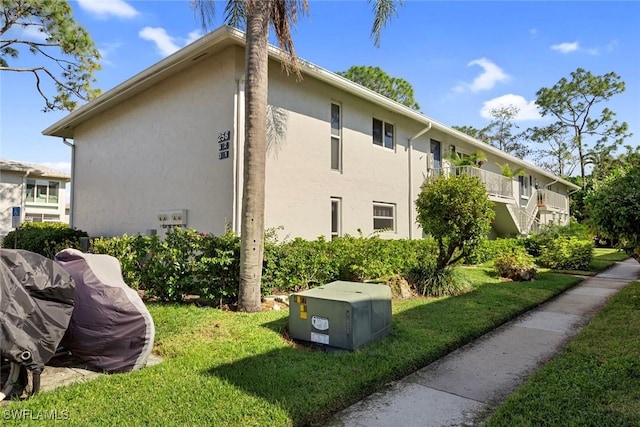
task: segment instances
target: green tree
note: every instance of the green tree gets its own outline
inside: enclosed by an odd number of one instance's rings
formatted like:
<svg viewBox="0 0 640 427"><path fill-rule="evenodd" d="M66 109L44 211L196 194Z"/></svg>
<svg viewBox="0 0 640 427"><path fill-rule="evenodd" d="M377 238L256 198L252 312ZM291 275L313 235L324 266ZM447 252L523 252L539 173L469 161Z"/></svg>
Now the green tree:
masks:
<svg viewBox="0 0 640 427"><path fill-rule="evenodd" d="M415 203L418 213L417 220L425 232L433 237L438 245L438 254L436 262L436 271L440 271L459 262L475 248L489 233L491 222L494 217L493 204L488 198L484 184L476 177L464 175L430 178L425 183Z"/></svg>
<svg viewBox="0 0 640 427"><path fill-rule="evenodd" d="M513 178L517 176L524 176L525 172L524 168L518 168L514 170L509 163L506 162L502 164L500 163L495 163L501 171L501 175L506 177L509 178Z"/></svg>
<svg viewBox="0 0 640 427"><path fill-rule="evenodd" d="M571 81L563 77L551 88L542 87L536 94L537 98L536 102L540 109L542 116L551 116L556 120L550 128L546 128L545 132L552 128L556 133L567 129L572 135L573 143L577 151L583 189L586 185L587 145L586 136L595 137L597 146L602 149L610 142L615 146L622 143L625 137L629 136L627 122L620 123L614 119L615 113L606 107L601 110L599 116L595 117L597 104L608 101L611 97L624 91L626 86L617 73L611 72L597 77L581 68L571 73Z"/></svg>
<svg viewBox="0 0 640 427"><path fill-rule="evenodd" d="M534 150L535 156L535 163L542 168L560 176L570 175L575 167L576 159L574 155L575 145L572 138L569 137L569 132L568 128L558 129L553 125L542 128L528 129L525 133L525 138L530 140L539 144L547 144L546 148Z"/></svg>
<svg viewBox="0 0 640 427"><path fill-rule="evenodd" d="M510 104L509 106L502 106L491 109L490 113L493 119L486 127L479 129L472 126L453 126L453 128L501 150L516 157L523 158L531 152L529 148L523 141L523 135L517 132L518 126L513 122L519 112L519 108Z"/></svg>
<svg viewBox="0 0 640 427"><path fill-rule="evenodd" d="M307 13L308 5L306 0L228 0L225 9L225 20L229 25L246 27L245 68L246 77L245 94L245 127L243 189L241 216L241 243L238 303L239 311L256 312L261 311L261 283L264 247L264 218L267 134L268 56L269 30L273 30L279 46L288 54L289 65L300 77L300 71L295 52L291 30L296 24L298 16ZM374 20L371 33L376 45L379 45L381 31L388 19L396 13L396 6L399 2L388 0L373 0ZM191 4L199 13L205 28L214 22L215 2L211 0L192 0Z"/></svg>
<svg viewBox="0 0 640 427"><path fill-rule="evenodd" d="M490 127L488 126L482 129L478 129L472 126L458 126L454 125L452 128L457 130L468 135L485 143L489 144L489 135Z"/></svg>
<svg viewBox="0 0 640 427"><path fill-rule="evenodd" d="M507 153L519 158L523 158L529 154L530 150L528 146L522 142L522 138L521 134L517 133L518 126L513 121L520 111L518 107L510 105L508 106L502 106L491 109L490 113L493 118L492 122L488 126L486 131L489 144Z"/></svg>
<svg viewBox="0 0 640 427"><path fill-rule="evenodd" d="M451 151L447 159L452 165L457 167L472 166L481 167L487 160L486 154L480 150L478 150L473 153L469 155L460 154L455 151Z"/></svg>
<svg viewBox="0 0 640 427"><path fill-rule="evenodd" d="M414 91L412 85L404 79L390 76L379 67L367 66L352 66L347 71L337 72L336 74L340 75L350 80L400 103L415 110L419 110L421 108L414 98Z"/></svg>
<svg viewBox="0 0 640 427"><path fill-rule="evenodd" d="M620 241L627 252L640 262L640 166L636 166L629 169L620 168L602 181L594 183L594 188L587 194L586 201L593 225L609 237Z"/></svg>
<svg viewBox="0 0 640 427"><path fill-rule="evenodd" d="M5 71L31 74L35 81L36 89L45 102L44 111L57 110L74 110L79 100L86 101L97 96L100 92L91 87L95 81L94 74L101 67L98 63L100 56L98 50L86 30L74 20L72 10L68 2L61 0L0 0L1 7L0 16L0 71ZM42 65L25 67L14 65L25 51L38 56ZM50 84L55 85L56 94L52 96L48 93Z"/></svg>

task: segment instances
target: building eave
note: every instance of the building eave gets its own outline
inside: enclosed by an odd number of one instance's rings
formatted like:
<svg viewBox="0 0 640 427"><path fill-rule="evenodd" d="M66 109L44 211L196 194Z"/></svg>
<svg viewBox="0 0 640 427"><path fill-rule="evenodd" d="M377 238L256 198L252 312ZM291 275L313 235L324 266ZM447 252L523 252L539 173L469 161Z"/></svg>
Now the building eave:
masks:
<svg viewBox="0 0 640 427"><path fill-rule="evenodd" d="M209 56L231 45L245 46L245 33L227 25L219 28L139 73L90 102L82 106L54 124L42 131L44 135L66 138L73 138L76 127L95 116L147 89L157 83L187 68L205 56ZM302 73L346 92L375 104L389 111L406 117L422 125L430 126L467 143L486 153L490 153L528 170L547 177L576 190L580 187L536 166L501 151L481 141L454 129L427 116L310 62L300 59ZM286 53L273 46L269 46L269 56L280 62L285 59Z"/></svg>
<svg viewBox="0 0 640 427"><path fill-rule="evenodd" d="M55 180L63 182L70 182L70 177L67 173L32 163L22 162L12 160L0 159L0 173L13 173L28 174L29 177L36 178L43 178Z"/></svg>
<svg viewBox="0 0 640 427"><path fill-rule="evenodd" d="M75 110L65 117L42 131L43 135L73 139L76 127L112 107L146 90L161 81L189 67L194 63L226 47L233 45L244 45L244 33L240 31L227 26L223 26L206 35L130 78L91 101Z"/></svg>

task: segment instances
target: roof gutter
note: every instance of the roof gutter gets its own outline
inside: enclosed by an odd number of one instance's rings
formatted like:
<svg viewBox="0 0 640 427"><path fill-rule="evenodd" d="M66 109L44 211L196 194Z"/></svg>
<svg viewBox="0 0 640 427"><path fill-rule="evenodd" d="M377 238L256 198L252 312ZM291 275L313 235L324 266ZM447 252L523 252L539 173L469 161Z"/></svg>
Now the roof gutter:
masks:
<svg viewBox="0 0 640 427"><path fill-rule="evenodd" d="M62 141L63 143L71 148L71 174L70 197L70 206L69 221L69 225L72 229L74 226L74 212L75 208L74 204L75 180L75 143L69 142L67 138L63 136Z"/></svg>
<svg viewBox="0 0 640 427"><path fill-rule="evenodd" d="M74 128L80 123L145 89L156 81L189 66L190 61L194 61L213 49L216 45L223 46L230 44L245 45L244 32L228 26L223 26L205 36L129 79L92 101L82 106L67 116L46 129L41 133L48 135L73 138ZM348 93L376 104L389 111L436 129L468 143L475 147L504 159L512 163L552 179L556 179L556 176L536 166L501 151L464 133L438 122L423 114L307 61L299 59L303 73ZM269 57L282 62L286 55L282 50L270 45L268 49ZM571 188L578 189L576 185L560 178L558 181Z"/></svg>

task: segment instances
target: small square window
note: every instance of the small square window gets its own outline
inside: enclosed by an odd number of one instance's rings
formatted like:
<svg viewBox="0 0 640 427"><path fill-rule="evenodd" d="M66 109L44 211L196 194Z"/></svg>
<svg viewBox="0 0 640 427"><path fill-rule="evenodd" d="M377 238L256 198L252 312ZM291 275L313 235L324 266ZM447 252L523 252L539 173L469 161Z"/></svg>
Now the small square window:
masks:
<svg viewBox="0 0 640 427"><path fill-rule="evenodd" d="M391 204L375 203L373 205L373 226L374 230L386 230L395 231L395 205Z"/></svg>
<svg viewBox="0 0 640 427"><path fill-rule="evenodd" d="M372 125L372 132L373 144L381 146L386 148L393 149L394 147L394 125L382 121L374 118Z"/></svg>

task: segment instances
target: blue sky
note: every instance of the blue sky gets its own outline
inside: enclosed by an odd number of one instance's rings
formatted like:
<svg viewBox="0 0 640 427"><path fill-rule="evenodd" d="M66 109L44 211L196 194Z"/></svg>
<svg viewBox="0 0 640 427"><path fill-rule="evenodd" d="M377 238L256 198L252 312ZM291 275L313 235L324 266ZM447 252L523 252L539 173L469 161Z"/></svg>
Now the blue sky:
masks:
<svg viewBox="0 0 640 427"><path fill-rule="evenodd" d="M625 142L635 146L640 140L640 1L607 2L429 1L407 0L383 31L380 47L375 47L370 36L372 17L371 6L365 1L310 0L310 15L302 18L294 32L295 47L299 56L331 71L343 71L354 65L379 66L392 76L404 78L412 84L423 113L445 124L482 127L489 123L488 111L493 106L513 104L521 109L517 123L522 130L549 122L539 116L534 103L536 90L550 86L580 67L599 75L615 70L626 84L626 91L606 104L617 113L618 120L627 122L635 135ZM101 51L103 69L97 73L97 87L106 91L204 34L187 0L170 1L80 0L71 2L76 20L87 29ZM66 171L70 171L70 149L57 138L41 136L41 131L67 114L63 112L42 113L43 102L36 91L32 76L20 73L0 72L0 157L43 164ZM35 57L25 53L15 64L34 63ZM222 24L224 5L222 1L218 6L217 24Z"/></svg>

